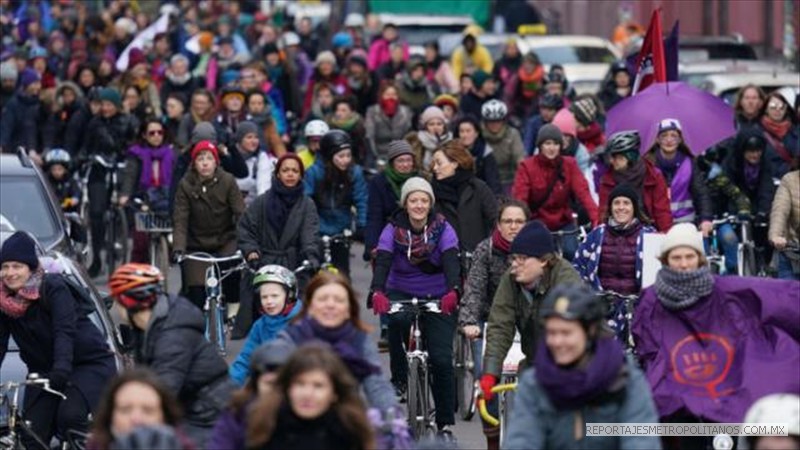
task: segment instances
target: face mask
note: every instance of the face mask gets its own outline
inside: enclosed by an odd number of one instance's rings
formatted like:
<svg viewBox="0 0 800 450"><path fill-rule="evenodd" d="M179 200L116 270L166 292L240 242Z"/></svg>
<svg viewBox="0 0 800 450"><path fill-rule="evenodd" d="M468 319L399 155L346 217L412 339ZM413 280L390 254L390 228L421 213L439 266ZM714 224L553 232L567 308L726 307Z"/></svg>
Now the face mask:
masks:
<svg viewBox="0 0 800 450"><path fill-rule="evenodd" d="M394 116L397 110L399 103L398 99L381 99L380 104L381 108L387 116L391 117Z"/></svg>

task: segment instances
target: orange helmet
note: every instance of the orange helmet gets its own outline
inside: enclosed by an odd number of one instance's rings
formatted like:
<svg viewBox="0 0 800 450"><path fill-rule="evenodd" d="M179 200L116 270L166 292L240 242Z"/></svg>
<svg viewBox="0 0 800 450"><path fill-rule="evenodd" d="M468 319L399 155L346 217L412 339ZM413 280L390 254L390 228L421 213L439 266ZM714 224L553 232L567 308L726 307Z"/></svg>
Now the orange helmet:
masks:
<svg viewBox="0 0 800 450"><path fill-rule="evenodd" d="M109 279L110 295L125 308L129 310L139 310L152 306L158 298L158 294L162 292L162 285L163 277L159 269L149 264L127 263L116 269Z"/></svg>

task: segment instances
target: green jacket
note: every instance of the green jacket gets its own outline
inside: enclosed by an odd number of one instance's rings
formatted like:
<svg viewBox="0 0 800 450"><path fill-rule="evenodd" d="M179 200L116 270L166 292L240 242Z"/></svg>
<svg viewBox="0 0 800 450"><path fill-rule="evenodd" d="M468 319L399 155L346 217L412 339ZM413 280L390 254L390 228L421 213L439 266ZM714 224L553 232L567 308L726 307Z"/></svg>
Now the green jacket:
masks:
<svg viewBox="0 0 800 450"><path fill-rule="evenodd" d="M520 370L531 365L534 359L535 351L541 329L538 318L539 306L553 286L564 283L582 283L580 275L567 260L558 258L552 268L532 291L527 291L515 281L509 271L503 274L495 294L488 320L486 341L486 351L484 357L484 373L493 375L499 378L502 373L503 362L513 342L516 329L520 331L522 350L526 358L521 365Z"/></svg>

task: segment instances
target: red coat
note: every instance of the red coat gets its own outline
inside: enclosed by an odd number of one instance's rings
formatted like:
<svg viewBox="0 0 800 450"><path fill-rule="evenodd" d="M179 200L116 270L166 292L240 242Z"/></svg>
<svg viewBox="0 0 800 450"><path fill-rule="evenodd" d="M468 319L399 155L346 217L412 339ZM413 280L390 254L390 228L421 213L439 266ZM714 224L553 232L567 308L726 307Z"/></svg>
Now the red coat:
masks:
<svg viewBox="0 0 800 450"><path fill-rule="evenodd" d="M545 223L549 230L554 231L561 229L566 225L574 222L570 205L570 200L573 195L585 208L594 226L598 223L598 208L591 196L588 183L579 168L574 158L564 156L551 160L540 154L528 158L521 162L516 173L512 189L512 196L530 206L541 201L547 193L547 189L556 174L558 160L562 161L562 165L559 178L548 197L538 209L531 211L533 219L538 219Z"/></svg>
<svg viewBox="0 0 800 450"><path fill-rule="evenodd" d="M646 167L643 192L639 193L642 196L645 212L650 219L653 220L656 228L659 232L666 233L671 227L673 222L667 185L663 176L650 161L644 160ZM599 190L599 208L600 216L603 217L607 206L610 194L616 185L612 170L608 170L601 179Z"/></svg>

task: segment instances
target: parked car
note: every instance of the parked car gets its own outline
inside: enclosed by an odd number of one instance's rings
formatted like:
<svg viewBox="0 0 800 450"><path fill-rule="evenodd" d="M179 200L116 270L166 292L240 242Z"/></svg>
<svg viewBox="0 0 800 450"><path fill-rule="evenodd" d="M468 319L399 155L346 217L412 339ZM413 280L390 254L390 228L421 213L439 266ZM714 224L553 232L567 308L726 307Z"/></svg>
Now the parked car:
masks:
<svg viewBox="0 0 800 450"><path fill-rule="evenodd" d="M424 54L424 44L429 41L436 41L442 34L459 34L469 25L475 23L470 15L423 15L382 13L377 16L382 24L391 23L397 26L398 32L401 38L408 42L410 54Z"/></svg>
<svg viewBox="0 0 800 450"><path fill-rule="evenodd" d="M704 60L706 61L686 62L679 62L679 76L680 80L698 87L702 84L709 75L718 74L745 73L765 73L783 72L788 69L784 64L761 60Z"/></svg>
<svg viewBox="0 0 800 450"><path fill-rule="evenodd" d="M744 73L729 73L709 75L699 84L700 88L721 98L731 105L734 103L737 92L745 85L752 84L759 86L767 93L786 87L794 89L795 93L800 91L800 73L794 72L764 72L760 73L746 72Z"/></svg>
<svg viewBox="0 0 800 450"><path fill-rule="evenodd" d="M758 58L755 50L750 44L746 43L741 35L734 35L730 36L681 36L679 40L679 61L684 62L707 60L757 60Z"/></svg>

